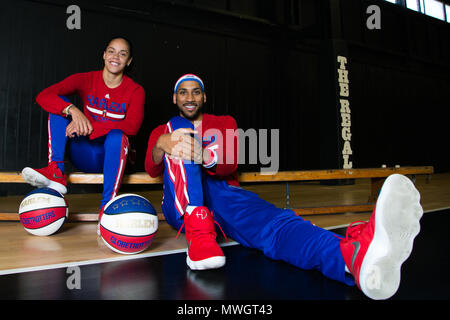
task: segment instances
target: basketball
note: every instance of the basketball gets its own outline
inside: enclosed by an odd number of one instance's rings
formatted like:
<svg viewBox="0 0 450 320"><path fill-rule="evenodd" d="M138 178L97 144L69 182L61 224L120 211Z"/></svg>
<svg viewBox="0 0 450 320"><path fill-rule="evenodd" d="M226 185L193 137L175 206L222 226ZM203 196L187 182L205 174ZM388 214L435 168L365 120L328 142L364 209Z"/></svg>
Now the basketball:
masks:
<svg viewBox="0 0 450 320"><path fill-rule="evenodd" d="M39 188L28 193L22 201L19 207L19 213L20 221L26 231L33 235L42 236L48 236L57 232L62 227L68 216L68 206L64 196L57 191L49 188Z"/></svg>
<svg viewBox="0 0 450 320"><path fill-rule="evenodd" d="M112 199L105 205L103 214L100 221L100 234L105 244L113 251L123 254L135 254L146 250L151 244L152 240L158 229L158 219L157 214L153 206L148 200L141 196L133 194L123 194Z"/></svg>

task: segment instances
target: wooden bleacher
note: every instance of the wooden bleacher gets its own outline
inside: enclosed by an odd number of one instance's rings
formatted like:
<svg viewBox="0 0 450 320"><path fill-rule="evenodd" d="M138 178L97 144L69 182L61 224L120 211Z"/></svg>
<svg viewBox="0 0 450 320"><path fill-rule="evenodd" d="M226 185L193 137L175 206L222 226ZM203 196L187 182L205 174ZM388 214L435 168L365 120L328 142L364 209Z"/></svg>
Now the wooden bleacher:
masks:
<svg viewBox="0 0 450 320"><path fill-rule="evenodd" d="M283 171L272 174L264 174L257 172L243 172L239 174L239 179L240 183L256 183L279 182L287 183L291 182L304 181L336 180L341 179L370 179L370 183L371 187L367 202L356 205L340 205L324 207L289 208L300 215L325 214L330 214L350 212L368 212L372 211L380 189L385 179L392 174L402 174L408 176L415 182L415 175L427 175L428 179L434 172L433 166L416 166L412 167L344 169L320 170L292 171ZM70 173L67 179L68 184L103 184L103 174ZM162 177L152 178L145 172L128 174L123 177L122 184L162 184ZM19 172L0 172L0 183L25 183ZM87 214L78 214L78 217L70 217L74 221L94 221L97 215ZM18 213L12 213L0 212L0 220L18 220Z"/></svg>

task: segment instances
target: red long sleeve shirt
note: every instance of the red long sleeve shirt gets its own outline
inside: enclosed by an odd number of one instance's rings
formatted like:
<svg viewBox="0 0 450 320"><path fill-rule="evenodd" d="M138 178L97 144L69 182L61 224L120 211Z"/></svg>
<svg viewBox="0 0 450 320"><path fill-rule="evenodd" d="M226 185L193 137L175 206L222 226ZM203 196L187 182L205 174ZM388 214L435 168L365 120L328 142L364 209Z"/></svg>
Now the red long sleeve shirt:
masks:
<svg viewBox="0 0 450 320"><path fill-rule="evenodd" d="M58 97L68 95L79 94L83 101L83 111L93 126L93 131L90 135L90 140L103 136L113 129L120 129L128 136L136 135L142 123L144 115L145 93L144 89L130 78L124 75L121 84L115 88L108 88L104 82L102 75L102 71L90 71L92 72L80 73L72 75L61 81L45 89L37 96L36 101L43 109L50 113L62 115L62 110L71 104Z"/></svg>
<svg viewBox="0 0 450 320"><path fill-rule="evenodd" d="M204 168L206 173L218 179L224 179L229 185L239 186L236 170L237 170L238 154L237 155L238 146L237 125L235 119L230 116L217 116L209 114L203 114L202 125L196 128L200 136L201 133L203 147L207 147L217 143L218 164L213 168L209 169ZM153 160L152 151L158 139L161 135L169 132L167 124L156 127L151 133L148 142L148 147L145 162L145 171L152 177L156 177L162 174L164 170L164 160L156 165Z"/></svg>

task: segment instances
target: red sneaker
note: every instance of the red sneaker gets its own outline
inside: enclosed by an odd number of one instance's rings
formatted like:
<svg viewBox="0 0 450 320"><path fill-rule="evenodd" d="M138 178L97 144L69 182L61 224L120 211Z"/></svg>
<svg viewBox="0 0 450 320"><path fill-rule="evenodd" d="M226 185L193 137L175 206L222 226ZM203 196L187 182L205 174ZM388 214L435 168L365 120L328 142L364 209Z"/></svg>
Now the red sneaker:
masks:
<svg viewBox="0 0 450 320"><path fill-rule="evenodd" d="M48 166L40 169L34 169L27 167L22 170L22 178L28 183L39 188L44 187L48 187L57 191L63 194L67 194L67 187L66 176L62 174L61 170L58 167L56 162L50 162Z"/></svg>
<svg viewBox="0 0 450 320"><path fill-rule="evenodd" d="M386 299L394 295L400 285L400 271L402 263L407 259L412 251L413 242L420 230L419 220L424 212L420 204L420 195L410 180L403 175L395 174L387 178L382 188L376 204L376 207L369 221L354 226L350 225L347 231L346 238L341 241L340 246L345 263L348 269L352 274L358 287L371 299Z"/></svg>
<svg viewBox="0 0 450 320"><path fill-rule="evenodd" d="M186 261L191 270L202 270L219 268L225 265L225 256L216 241L216 235L213 216L206 207L198 207L193 210L191 214L185 213L184 216L185 236L188 243L188 249Z"/></svg>

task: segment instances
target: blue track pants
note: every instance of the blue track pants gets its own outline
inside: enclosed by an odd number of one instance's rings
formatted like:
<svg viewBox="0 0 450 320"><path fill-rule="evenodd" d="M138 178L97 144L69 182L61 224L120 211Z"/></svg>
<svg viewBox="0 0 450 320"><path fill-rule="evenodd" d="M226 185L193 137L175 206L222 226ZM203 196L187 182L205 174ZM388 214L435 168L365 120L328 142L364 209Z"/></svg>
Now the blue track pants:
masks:
<svg viewBox="0 0 450 320"><path fill-rule="evenodd" d="M282 260L303 269L316 269L329 278L343 282L349 285L354 285L353 277L345 272L345 265L339 245L341 238L329 231L316 226L296 215L293 211L279 208L261 198L257 195L240 187L230 186L224 181L204 173L201 165L186 161L175 160L165 156L163 212L168 223L178 230L182 226L183 220L182 216L187 205L198 206L207 206L213 213L216 220L220 225L227 236L247 247L259 249L268 257L275 260ZM178 116L171 119L168 123L172 131L180 128L193 128L191 122Z"/></svg>

